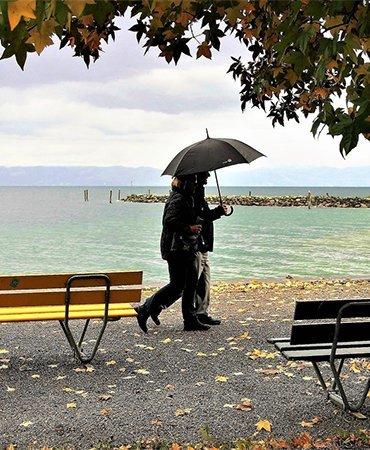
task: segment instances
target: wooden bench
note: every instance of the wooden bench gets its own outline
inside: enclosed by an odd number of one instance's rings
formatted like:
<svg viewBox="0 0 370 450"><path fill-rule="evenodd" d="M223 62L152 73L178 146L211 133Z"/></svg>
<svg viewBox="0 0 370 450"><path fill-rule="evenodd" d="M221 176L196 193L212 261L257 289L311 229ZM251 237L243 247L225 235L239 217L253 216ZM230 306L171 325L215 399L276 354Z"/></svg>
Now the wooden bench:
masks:
<svg viewBox="0 0 370 450"><path fill-rule="evenodd" d="M0 276L0 323L13 322L43 321L58 320L73 351L82 363L88 363L94 358L107 325L110 319L125 317L135 317L136 313L131 304L140 302L142 287L142 272L111 272L105 273L36 275ZM89 355L85 355L81 347L91 319L102 319L100 330L92 350ZM85 323L81 334L77 340L70 329L71 319L84 319Z"/></svg>
<svg viewBox="0 0 370 450"><path fill-rule="evenodd" d="M296 301L294 317L290 338L277 338L269 339L287 360L301 360L311 362L322 387L327 393L329 399L335 404L348 411L357 411L363 406L370 387L370 378L366 381L364 389L360 398L357 402L350 401L342 383L341 374L345 360L349 358L364 358L370 356L370 299L351 299L347 300L305 301ZM320 362L329 362L332 374L332 384L327 386L319 366Z"/></svg>

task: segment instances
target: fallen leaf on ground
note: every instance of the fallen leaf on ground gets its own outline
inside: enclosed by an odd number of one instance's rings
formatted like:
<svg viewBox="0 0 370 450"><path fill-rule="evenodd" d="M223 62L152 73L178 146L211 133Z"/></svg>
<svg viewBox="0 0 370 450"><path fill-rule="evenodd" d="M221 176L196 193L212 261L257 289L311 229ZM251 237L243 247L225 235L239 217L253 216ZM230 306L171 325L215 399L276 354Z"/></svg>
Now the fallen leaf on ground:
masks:
<svg viewBox="0 0 370 450"><path fill-rule="evenodd" d="M264 430L268 432L271 432L271 423L266 419L262 420L261 418L257 423L256 426L258 431Z"/></svg>
<svg viewBox="0 0 370 450"><path fill-rule="evenodd" d="M111 399L112 397L112 395L108 394L103 394L99 395L99 400L105 401Z"/></svg>
<svg viewBox="0 0 370 450"><path fill-rule="evenodd" d="M189 414L191 411L191 409L190 408L187 408L183 409L177 409L175 413L175 416L178 417L184 416Z"/></svg>
<svg viewBox="0 0 370 450"><path fill-rule="evenodd" d="M367 416L363 414L360 412L352 412L352 415L359 419L363 420L367 419Z"/></svg>
<svg viewBox="0 0 370 450"><path fill-rule="evenodd" d="M171 342L173 341L169 338L167 338L161 341L161 342L166 344Z"/></svg>
<svg viewBox="0 0 370 450"><path fill-rule="evenodd" d="M28 427L34 423L30 421L26 421L21 424L22 426L27 428Z"/></svg>
<svg viewBox="0 0 370 450"><path fill-rule="evenodd" d="M67 403L67 408L70 409L75 409L77 405L76 404L75 402L69 402L71 403Z"/></svg>
<svg viewBox="0 0 370 450"><path fill-rule="evenodd" d="M151 373L147 370L143 368L141 368L134 371L137 373L142 374L146 375Z"/></svg>
<svg viewBox="0 0 370 450"><path fill-rule="evenodd" d="M117 364L116 363L116 361L114 360L110 360L109 362L108 360L105 364L109 366Z"/></svg>
<svg viewBox="0 0 370 450"><path fill-rule="evenodd" d="M217 375L215 378L215 381L218 382L227 382L229 378L226 376L221 375Z"/></svg>
<svg viewBox="0 0 370 450"><path fill-rule="evenodd" d="M0 349L0 354L5 354L9 353L9 351L5 349Z"/></svg>
<svg viewBox="0 0 370 450"><path fill-rule="evenodd" d="M235 409L243 411L250 411L252 408L252 403L250 399L246 398L244 398L241 403L236 405L235 408Z"/></svg>
<svg viewBox="0 0 370 450"><path fill-rule="evenodd" d="M100 410L100 414L103 416L105 416L109 415L110 411L111 413L111 408L104 408Z"/></svg>

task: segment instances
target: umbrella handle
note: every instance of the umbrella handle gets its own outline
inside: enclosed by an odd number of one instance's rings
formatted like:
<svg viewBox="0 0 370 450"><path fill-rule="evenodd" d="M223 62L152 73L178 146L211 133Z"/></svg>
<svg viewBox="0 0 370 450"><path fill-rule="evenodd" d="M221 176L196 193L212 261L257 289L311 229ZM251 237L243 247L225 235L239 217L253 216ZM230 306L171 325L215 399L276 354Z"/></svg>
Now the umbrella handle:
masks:
<svg viewBox="0 0 370 450"><path fill-rule="evenodd" d="M220 205L223 207L223 202L220 189L217 175L216 170L214 170L215 178L218 192Z"/></svg>

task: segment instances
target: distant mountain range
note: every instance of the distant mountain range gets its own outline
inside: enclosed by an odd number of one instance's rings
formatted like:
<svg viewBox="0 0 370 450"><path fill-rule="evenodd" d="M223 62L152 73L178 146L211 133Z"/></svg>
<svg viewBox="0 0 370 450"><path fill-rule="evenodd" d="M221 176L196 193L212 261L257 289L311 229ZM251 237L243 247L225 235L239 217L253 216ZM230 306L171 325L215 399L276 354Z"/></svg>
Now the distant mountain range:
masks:
<svg viewBox="0 0 370 450"><path fill-rule="evenodd" d="M169 177L160 177L161 170L149 167L138 167L134 168L121 166L102 167L90 166L20 166L8 167L0 166L0 186L131 186L157 186L169 184ZM328 167L284 167L264 169L253 169L249 166L246 171L242 169L232 171L226 170L220 171L220 178L223 186L336 186L340 187L351 186L370 186L370 166L363 167L352 167L343 169Z"/></svg>

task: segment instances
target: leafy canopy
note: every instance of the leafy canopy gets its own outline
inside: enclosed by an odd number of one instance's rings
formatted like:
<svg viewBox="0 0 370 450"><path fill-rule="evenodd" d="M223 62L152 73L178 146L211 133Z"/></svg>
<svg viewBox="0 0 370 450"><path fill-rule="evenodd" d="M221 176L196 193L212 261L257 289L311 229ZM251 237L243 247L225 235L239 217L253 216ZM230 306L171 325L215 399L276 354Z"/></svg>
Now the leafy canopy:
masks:
<svg viewBox="0 0 370 450"><path fill-rule="evenodd" d="M0 5L0 42L4 50L1 59L14 57L23 70L28 53L36 51L40 55L46 46L53 44L53 37L59 38L61 48L67 45L72 47L75 55L83 58L87 66L100 57L102 41L114 40L117 29L115 19L127 12L137 21L131 29L147 50L152 47L158 48L160 57L176 64L183 55L191 55L194 44L197 58L212 58L212 52L220 49L222 37L230 33L250 51L251 59L234 58L229 71L241 86L240 97L242 110L248 104L265 110L274 125L291 119L299 121L299 111L305 116L316 113L311 130L314 135L326 128L331 136L341 136L340 151L344 156L356 147L360 134L370 140L370 8L368 0L196 0L152 0L134 1L112 0L1 0ZM344 100L337 102L340 95Z"/></svg>

